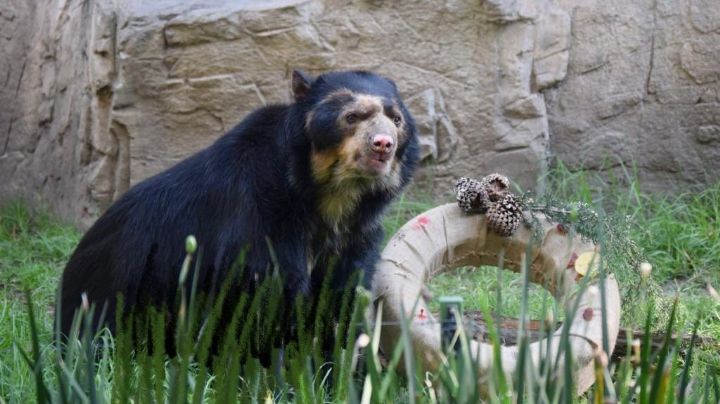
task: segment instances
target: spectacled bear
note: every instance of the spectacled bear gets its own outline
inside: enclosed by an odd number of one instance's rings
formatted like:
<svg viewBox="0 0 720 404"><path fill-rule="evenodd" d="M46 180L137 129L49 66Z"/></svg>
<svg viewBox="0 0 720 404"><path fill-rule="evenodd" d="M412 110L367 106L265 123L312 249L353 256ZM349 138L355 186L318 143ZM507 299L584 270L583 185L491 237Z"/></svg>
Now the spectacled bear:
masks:
<svg viewBox="0 0 720 404"><path fill-rule="evenodd" d="M125 310L151 305L171 307L176 297L186 237L193 234L198 242L197 289L210 295L226 275L241 251L245 250L243 272L248 275L241 283L264 277L270 269L277 265L288 305L299 295L316 295L333 262L331 288L344 288L360 272L365 282L370 282L383 234L380 215L410 180L418 159L418 142L414 123L392 80L365 71L331 72L313 78L300 70L292 73L293 104L266 106L255 111L209 147L131 188L98 219L82 238L62 274L60 329L67 336L83 294L98 307L106 306L105 324L113 331L118 293L123 296ZM100 310L96 311L94 326L100 326ZM251 290L251 285L239 284L237 290Z"/></svg>

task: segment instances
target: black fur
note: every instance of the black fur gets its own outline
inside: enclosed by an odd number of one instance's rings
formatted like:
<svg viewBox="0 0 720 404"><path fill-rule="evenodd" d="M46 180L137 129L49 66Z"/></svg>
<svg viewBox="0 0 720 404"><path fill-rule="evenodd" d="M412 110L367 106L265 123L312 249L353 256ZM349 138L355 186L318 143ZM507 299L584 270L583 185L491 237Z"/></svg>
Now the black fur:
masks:
<svg viewBox="0 0 720 404"><path fill-rule="evenodd" d="M401 165L401 188L410 180L418 155L418 147L412 118L401 101L394 83L382 77L366 72L337 72L323 75L295 91L296 103L260 108L209 147L167 170L136 185L107 210L84 236L68 263L62 278L61 331L67 335L75 311L80 304L83 291L96 306L107 304L107 326L114 328L115 296L123 294L126 308L167 305L171 307L177 294L178 276L184 256L184 239L191 234L197 238L200 252L198 283L200 291L210 294L217 289L241 250L246 249L244 273L262 277L272 265L268 239L276 253L287 298L291 303L296 294L313 295L323 280L334 256L338 259L331 284L343 288L357 270L361 270L366 284L370 280L383 236L380 215L399 190L368 190L339 234L324 223L317 210L318 187L310 172L310 160L313 150L330 148L338 143L340 134L333 128L339 105L316 106L326 95L341 88L384 97L400 105L408 135L395 154ZM305 127L306 117L312 110L323 116L309 134ZM312 280L308 274L306 255L309 248L316 252ZM240 289L249 290L250 285L237 285Z"/></svg>

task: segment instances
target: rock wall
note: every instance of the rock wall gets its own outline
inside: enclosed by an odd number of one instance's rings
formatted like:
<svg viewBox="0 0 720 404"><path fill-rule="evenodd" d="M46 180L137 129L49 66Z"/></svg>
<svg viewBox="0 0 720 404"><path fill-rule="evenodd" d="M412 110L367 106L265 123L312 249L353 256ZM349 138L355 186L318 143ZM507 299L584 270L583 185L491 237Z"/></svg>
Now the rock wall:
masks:
<svg viewBox="0 0 720 404"><path fill-rule="evenodd" d="M123 139L111 127L116 59L116 15L109 1L65 1L5 0L0 5L0 79L0 194L1 200L24 199L51 208L59 215L86 226L115 198L128 188L127 159L127 139Z"/></svg>
<svg viewBox="0 0 720 404"><path fill-rule="evenodd" d="M398 2L377 0L280 0L256 1L126 0L4 0L0 10L0 102L0 199L25 198L48 205L63 216L86 225L130 186L207 145L260 105L290 100L289 72L298 67L314 73L335 69L371 69L395 79L419 125L424 158L432 162L419 173L418 179L432 185L436 193L448 193L454 176L501 170L524 186L535 186L552 153L575 167L617 171L618 162L636 161L650 188L661 189L711 181L720 170L720 137L718 103L720 10L712 5L715 0L641 0L636 2L555 0L423 0Z"/></svg>
<svg viewBox="0 0 720 404"><path fill-rule="evenodd" d="M567 77L560 85L546 93L551 133L550 147L553 154L573 168L600 170L621 177L635 165L643 186L647 189L661 192L715 183L720 173L720 0L613 0L597 1L560 0L561 6L572 15L571 51Z"/></svg>

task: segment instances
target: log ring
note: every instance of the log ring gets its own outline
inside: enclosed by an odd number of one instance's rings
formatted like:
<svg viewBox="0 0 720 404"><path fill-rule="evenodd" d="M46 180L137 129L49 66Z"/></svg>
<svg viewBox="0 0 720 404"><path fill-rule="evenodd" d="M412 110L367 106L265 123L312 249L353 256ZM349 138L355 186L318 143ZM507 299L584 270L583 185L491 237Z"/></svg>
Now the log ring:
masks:
<svg viewBox="0 0 720 404"><path fill-rule="evenodd" d="M414 352L424 370L438 370L442 360L439 324L430 313L423 294L424 287L430 279L439 273L464 266L498 265L498 255L504 249L504 268L518 272L526 256L527 246L532 240L532 230L522 226L511 238L505 238L488 231L484 214L466 215L454 204L447 204L425 212L406 223L392 238L384 250L373 279L373 307L382 307L382 326L380 345L385 353L392 352L401 335L401 328L397 323L403 319L411 319L409 330ZM536 214L542 228L542 240L530 256L531 281L543 286L568 307L573 307L576 298L580 299L578 307L570 326L569 341L572 348L578 395L584 392L594 383L593 360L596 347L602 347L602 331L601 298L587 293L570 293L576 289L575 271L567 267L573 255L598 249L597 245L582 240L580 236L570 237L561 229L547 221L541 214ZM616 279L611 275L605 278L606 313L609 347L614 347L618 335L620 318L620 297ZM478 383L483 385L493 366L492 345L471 340L471 352L478 361L480 379ZM547 338L529 345L531 356L537 365L541 352L547 352L547 339L551 339L552 352L558 352L562 326ZM503 370L508 377L515 371L518 346L502 346L501 353ZM590 309L595 315L583 317Z"/></svg>

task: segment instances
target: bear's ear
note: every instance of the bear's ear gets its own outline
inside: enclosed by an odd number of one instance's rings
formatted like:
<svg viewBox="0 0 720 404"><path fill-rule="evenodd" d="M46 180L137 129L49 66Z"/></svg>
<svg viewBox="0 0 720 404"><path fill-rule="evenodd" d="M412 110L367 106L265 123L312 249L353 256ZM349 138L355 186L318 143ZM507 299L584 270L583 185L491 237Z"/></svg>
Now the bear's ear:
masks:
<svg viewBox="0 0 720 404"><path fill-rule="evenodd" d="M294 70L292 74L292 90L296 101L304 97L308 92L314 79L311 76L301 70Z"/></svg>

